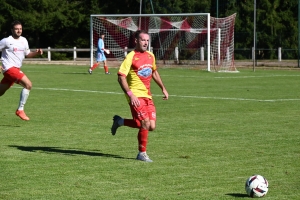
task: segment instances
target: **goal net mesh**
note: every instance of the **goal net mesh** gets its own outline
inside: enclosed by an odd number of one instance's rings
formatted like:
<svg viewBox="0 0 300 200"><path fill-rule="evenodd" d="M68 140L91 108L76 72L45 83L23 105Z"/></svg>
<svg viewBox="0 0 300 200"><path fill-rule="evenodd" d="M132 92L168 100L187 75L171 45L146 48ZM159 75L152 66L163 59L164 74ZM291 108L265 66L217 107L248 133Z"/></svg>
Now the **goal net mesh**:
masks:
<svg viewBox="0 0 300 200"><path fill-rule="evenodd" d="M217 71L236 71L234 64L234 26L235 14L226 18L216 18L210 17L210 40L211 46L210 51L211 55L210 58L207 57L208 42L207 35L208 31L207 26L208 24L207 15L179 16L170 15L166 16L111 16L99 15L91 16L91 35L93 60L95 60L97 45L100 32L105 34L104 42L105 48L110 50L110 54L105 55L108 60L122 61L127 54L135 48L134 33L140 29L146 30L150 35L149 51L153 52L156 58L158 64L166 66L173 66L178 65L187 66L194 65L206 68L208 59L211 59L210 69Z"/></svg>

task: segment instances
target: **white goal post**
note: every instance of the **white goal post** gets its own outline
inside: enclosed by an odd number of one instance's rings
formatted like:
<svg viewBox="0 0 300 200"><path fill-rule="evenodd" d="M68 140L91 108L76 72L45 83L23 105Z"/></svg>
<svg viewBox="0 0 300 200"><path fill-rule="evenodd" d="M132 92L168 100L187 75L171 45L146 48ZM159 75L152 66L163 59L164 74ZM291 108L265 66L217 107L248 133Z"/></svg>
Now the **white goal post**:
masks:
<svg viewBox="0 0 300 200"><path fill-rule="evenodd" d="M149 51L153 52L156 58L158 65L163 65L167 66L172 65L187 65L204 66L209 72L213 66L215 71L220 71L220 66L224 65L224 61L232 60L229 56L230 51L226 51L224 57L224 48L219 46L223 44L228 44L228 42L222 42L221 34L228 34L222 27L215 27L216 18L212 18L209 13L185 13L183 14L121 14L99 15L95 14L90 16L90 47L91 67L95 59L97 45L100 33L104 33L105 37L104 41L106 49L110 50L110 54L106 54L106 57L111 60L122 61L127 54L135 48L134 39L134 33L138 30L142 29L147 31L150 36ZM211 19L215 19L213 25ZM211 49L211 43L215 45ZM227 50L234 49L225 47Z"/></svg>

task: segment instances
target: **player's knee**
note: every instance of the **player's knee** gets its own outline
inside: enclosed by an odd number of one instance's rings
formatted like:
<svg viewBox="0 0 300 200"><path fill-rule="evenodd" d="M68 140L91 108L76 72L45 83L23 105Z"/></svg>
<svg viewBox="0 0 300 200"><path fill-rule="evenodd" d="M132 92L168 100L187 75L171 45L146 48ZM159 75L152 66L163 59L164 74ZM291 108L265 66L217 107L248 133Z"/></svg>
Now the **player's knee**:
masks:
<svg viewBox="0 0 300 200"><path fill-rule="evenodd" d="M142 128L147 129L145 130L150 130L151 126L151 124L149 120L143 120L142 123Z"/></svg>
<svg viewBox="0 0 300 200"><path fill-rule="evenodd" d="M32 86L32 85L31 81L30 83L26 84L24 88L28 89L26 90L31 90Z"/></svg>
<svg viewBox="0 0 300 200"><path fill-rule="evenodd" d="M154 126L156 125L151 125L149 129L149 131L154 131L156 127Z"/></svg>

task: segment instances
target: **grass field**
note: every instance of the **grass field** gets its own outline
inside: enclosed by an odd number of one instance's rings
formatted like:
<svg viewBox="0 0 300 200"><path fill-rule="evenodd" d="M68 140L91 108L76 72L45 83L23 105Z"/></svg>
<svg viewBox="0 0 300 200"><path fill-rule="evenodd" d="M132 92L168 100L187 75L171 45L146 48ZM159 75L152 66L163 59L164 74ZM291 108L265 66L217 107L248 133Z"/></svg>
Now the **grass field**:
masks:
<svg viewBox="0 0 300 200"><path fill-rule="evenodd" d="M93 75L88 75L86 66L25 65L22 69L34 83L25 110L31 121L21 121L14 113L17 107L21 88L16 85L0 98L1 111L0 116L0 199L15 200L42 200L133 199L151 200L196 199L214 200L227 199L247 199L244 187L246 179L253 174L265 175L269 182L269 192L263 199L281 200L286 199L291 200L300 198L300 146L299 123L299 105L300 101L299 84L300 72L291 70L257 70L253 72L249 69L240 70L240 73L210 73L202 70L188 69L160 69L160 73L170 95L169 101L163 101L160 89L153 83L152 90L157 109L157 129L149 134L148 154L154 163L146 163L135 160L137 152L137 129L121 127L115 136L110 135L113 114L118 114L127 118L131 116L128 106L117 82L117 68L111 69L112 75L104 75L102 68L94 71Z"/></svg>

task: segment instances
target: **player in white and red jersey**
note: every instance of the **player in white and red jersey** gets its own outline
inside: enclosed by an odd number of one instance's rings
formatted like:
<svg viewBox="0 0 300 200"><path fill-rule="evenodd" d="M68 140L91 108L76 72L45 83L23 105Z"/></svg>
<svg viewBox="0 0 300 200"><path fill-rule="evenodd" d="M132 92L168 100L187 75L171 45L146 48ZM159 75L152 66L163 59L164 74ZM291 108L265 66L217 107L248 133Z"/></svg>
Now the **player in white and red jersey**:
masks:
<svg viewBox="0 0 300 200"><path fill-rule="evenodd" d="M26 38L21 36L22 32L22 24L18 21L14 21L11 26L12 35L8 37L1 40L0 43L0 49L2 52L2 62L3 78L0 83L0 97L15 83L20 84L23 88L20 95L20 100L18 109L16 111L16 115L20 117L23 120L29 120L29 117L25 114L24 110L24 106L27 100L30 91L32 87L32 83L29 79L20 69L22 65L22 62L25 57L31 58L37 55L42 55L43 52L42 49L38 49L34 52L31 52L29 48L28 42Z"/></svg>
<svg viewBox="0 0 300 200"><path fill-rule="evenodd" d="M115 135L117 130L121 126L126 126L139 129L137 139L138 137L138 148L139 152L136 159L147 162L153 162L148 156L146 152L148 140L148 132L153 131L156 127L156 110L150 89L151 80L153 79L157 85L161 88L163 95L163 100L167 100L169 95L157 70L154 54L148 51L147 50L149 42L149 34L144 31L140 30L135 33L135 40L136 46L134 50L128 54L118 70L118 81L128 101L133 119L126 119L116 115L113 118L113 123L111 130L112 135Z"/></svg>

